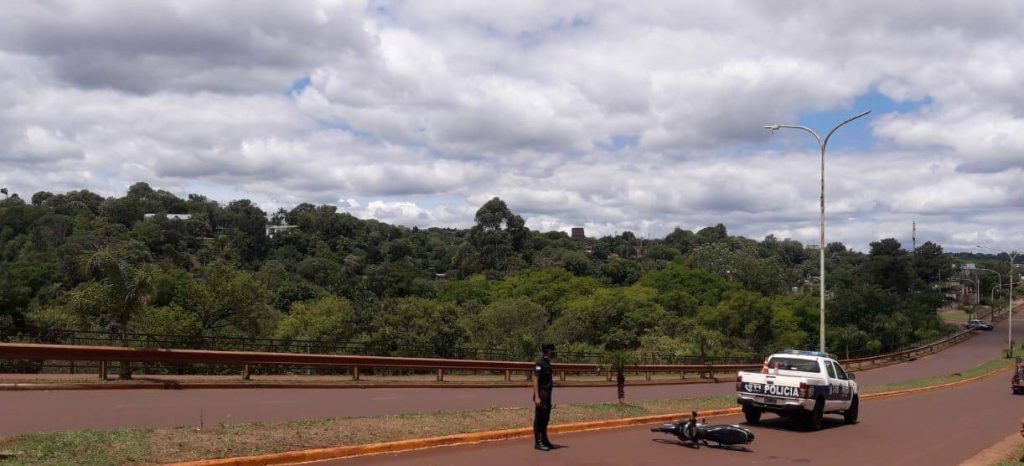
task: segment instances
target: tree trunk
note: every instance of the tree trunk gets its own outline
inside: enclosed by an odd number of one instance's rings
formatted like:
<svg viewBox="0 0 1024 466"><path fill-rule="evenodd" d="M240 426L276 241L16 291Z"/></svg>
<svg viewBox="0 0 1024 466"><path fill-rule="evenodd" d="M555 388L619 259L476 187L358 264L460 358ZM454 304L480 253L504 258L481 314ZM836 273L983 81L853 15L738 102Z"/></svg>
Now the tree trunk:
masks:
<svg viewBox="0 0 1024 466"><path fill-rule="evenodd" d="M618 402L621 406L625 404L625 390L624 392L625 381L624 368L620 367L617 371L617 390Z"/></svg>
<svg viewBox="0 0 1024 466"><path fill-rule="evenodd" d="M121 361L120 365L120 369L119 378L127 380L132 379L132 374L131 365L129 361ZM126 325L123 325L121 331L121 338L123 347L128 348L128 338Z"/></svg>

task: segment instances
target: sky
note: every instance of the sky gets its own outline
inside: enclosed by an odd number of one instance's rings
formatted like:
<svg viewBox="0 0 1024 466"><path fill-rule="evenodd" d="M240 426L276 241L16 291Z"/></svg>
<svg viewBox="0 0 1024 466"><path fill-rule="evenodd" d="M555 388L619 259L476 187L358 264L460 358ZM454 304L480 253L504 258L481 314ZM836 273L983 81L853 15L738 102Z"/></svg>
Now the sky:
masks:
<svg viewBox="0 0 1024 466"><path fill-rule="evenodd" d="M583 226L590 237L631 231L641 237L662 237L677 227L693 230L723 222L731 233L759 239L768 234L817 245L820 162L817 141L800 130L766 131L767 124L807 125L820 133L865 109L873 112L837 130L826 153L826 238L864 251L871 241L894 236L910 248L912 222L916 220L918 244L931 240L953 251L977 250L976 244L1024 251L1024 45L1024 3L1013 1L837 1L477 1L64 1L10 1L0 19L0 185L27 198L37 191L88 190L119 197L137 180L182 196L196 192L224 202L248 197L269 212L304 202L332 204L359 217L412 226L469 226L479 205L498 195L535 230L562 230Z"/></svg>

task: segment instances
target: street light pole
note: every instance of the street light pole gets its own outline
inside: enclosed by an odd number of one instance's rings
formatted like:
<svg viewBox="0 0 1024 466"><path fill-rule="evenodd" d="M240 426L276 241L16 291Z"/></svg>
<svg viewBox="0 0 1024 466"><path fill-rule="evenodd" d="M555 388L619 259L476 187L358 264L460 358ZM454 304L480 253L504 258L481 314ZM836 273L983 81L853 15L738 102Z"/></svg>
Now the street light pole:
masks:
<svg viewBox="0 0 1024 466"><path fill-rule="evenodd" d="M813 130L804 126L790 125L766 125L765 128L774 131L784 128L803 130L811 134L819 142L821 171L820 184L820 221L819 230L820 234L819 245L820 278L819 282L820 308L819 350L825 353L825 245L825 204L824 200L825 188L825 155L827 143L831 136L838 128L872 112L868 110L849 118L832 128L823 139Z"/></svg>
<svg viewBox="0 0 1024 466"><path fill-rule="evenodd" d="M1018 279L1018 281L1013 283L1001 284L991 290L990 297L990 302L994 302L995 298L994 297L994 293L996 290L1005 286L1019 285L1021 283Z"/></svg>
<svg viewBox="0 0 1024 466"><path fill-rule="evenodd" d="M982 245L976 245L980 248L988 249L1000 253L1005 253L1010 257L1009 266L1009 290L1008 313L1008 357L1013 357L1013 341L1012 337L1013 317L1013 276L1015 259L1019 254L1018 252L1014 251L1009 252L996 250L996 249Z"/></svg>
<svg viewBox="0 0 1024 466"><path fill-rule="evenodd" d="M975 267L974 270L991 272L997 274L999 282L998 286L1002 286L1002 274L997 271L990 269ZM978 302L980 305L980 274L979 274L978 283L979 287L978 288ZM994 307L994 301L990 299L990 303L991 301Z"/></svg>

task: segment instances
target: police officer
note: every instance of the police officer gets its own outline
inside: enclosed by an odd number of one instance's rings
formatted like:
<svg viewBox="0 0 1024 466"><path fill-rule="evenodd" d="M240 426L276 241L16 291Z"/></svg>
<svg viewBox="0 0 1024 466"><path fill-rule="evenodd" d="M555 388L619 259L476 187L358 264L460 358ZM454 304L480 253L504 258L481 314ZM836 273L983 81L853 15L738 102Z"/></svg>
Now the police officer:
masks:
<svg viewBox="0 0 1024 466"><path fill-rule="evenodd" d="M534 449L548 451L554 447L547 437L547 428L552 407L552 399L553 381L550 361L556 354L555 344L546 343L542 345L543 356L535 364L533 384L533 399L535 406L534 431L535 443Z"/></svg>

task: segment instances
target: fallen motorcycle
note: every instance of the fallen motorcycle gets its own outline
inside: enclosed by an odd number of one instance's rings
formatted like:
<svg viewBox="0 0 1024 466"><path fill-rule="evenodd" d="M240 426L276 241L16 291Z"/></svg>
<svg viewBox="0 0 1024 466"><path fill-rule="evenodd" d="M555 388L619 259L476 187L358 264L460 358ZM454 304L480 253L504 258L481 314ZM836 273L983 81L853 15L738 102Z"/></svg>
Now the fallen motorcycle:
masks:
<svg viewBox="0 0 1024 466"><path fill-rule="evenodd" d="M733 425L706 425L706 419L702 422L698 422L696 412L692 412L690 420L683 420L675 423L665 424L660 427L651 429L651 431L674 435L680 440L689 443L698 448L701 443L708 446L711 441L716 443L718 447L750 444L754 439L754 434L749 430Z"/></svg>

